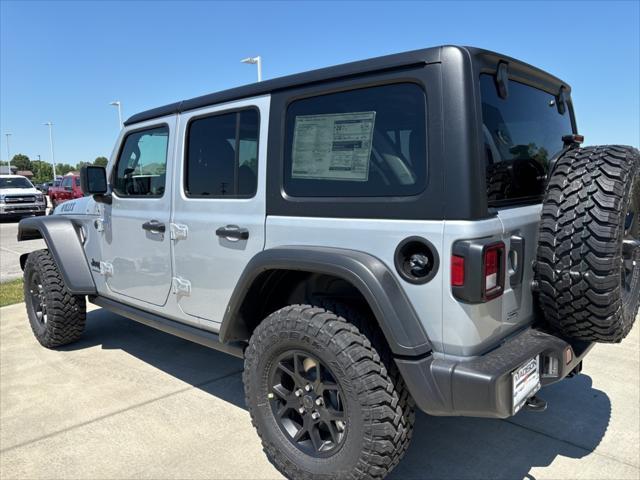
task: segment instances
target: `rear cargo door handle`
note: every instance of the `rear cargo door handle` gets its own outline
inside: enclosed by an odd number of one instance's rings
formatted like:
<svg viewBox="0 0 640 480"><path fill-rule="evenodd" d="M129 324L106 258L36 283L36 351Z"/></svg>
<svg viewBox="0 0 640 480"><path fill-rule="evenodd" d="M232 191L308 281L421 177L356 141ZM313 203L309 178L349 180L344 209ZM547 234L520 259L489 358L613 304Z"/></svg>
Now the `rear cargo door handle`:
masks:
<svg viewBox="0 0 640 480"><path fill-rule="evenodd" d="M236 225L226 225L228 226L221 227L216 230L216 235L224 238L238 240L247 240L249 237L249 230L245 228L241 228Z"/></svg>
<svg viewBox="0 0 640 480"><path fill-rule="evenodd" d="M152 233L163 233L167 230L165 224L160 222L156 220L151 220L142 224L143 229Z"/></svg>
<svg viewBox="0 0 640 480"><path fill-rule="evenodd" d="M513 235L510 239L510 246L508 258L510 286L514 287L519 285L522 283L525 263L525 242L524 238L518 235Z"/></svg>

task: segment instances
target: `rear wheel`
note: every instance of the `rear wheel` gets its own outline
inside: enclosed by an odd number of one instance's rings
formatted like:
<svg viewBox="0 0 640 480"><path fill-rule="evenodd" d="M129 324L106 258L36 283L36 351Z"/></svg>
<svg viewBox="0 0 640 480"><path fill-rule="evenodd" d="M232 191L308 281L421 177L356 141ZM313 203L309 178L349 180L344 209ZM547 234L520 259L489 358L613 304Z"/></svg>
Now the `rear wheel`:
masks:
<svg viewBox="0 0 640 480"><path fill-rule="evenodd" d="M541 308L549 324L567 336L589 341L608 342L619 342L629 333L638 311L640 290L640 154L635 148L622 146L602 146L572 149L557 161L546 192L540 226L536 270Z"/></svg>
<svg viewBox="0 0 640 480"><path fill-rule="evenodd" d="M322 308L305 305L293 305L273 313L256 328L245 354L244 380L246 399L253 423L262 440L263 447L269 459L279 471L289 478L329 479L382 478L397 464L406 450L413 425L407 410L413 410L408 397L398 390L377 352L365 335L342 317Z"/></svg>
<svg viewBox="0 0 640 480"><path fill-rule="evenodd" d="M86 314L86 304L84 296L72 295L67 289L55 262L48 250L40 250L30 253L25 264L24 273L24 295L29 321L33 332L38 341L47 348L53 348L74 342L82 336L84 330Z"/></svg>

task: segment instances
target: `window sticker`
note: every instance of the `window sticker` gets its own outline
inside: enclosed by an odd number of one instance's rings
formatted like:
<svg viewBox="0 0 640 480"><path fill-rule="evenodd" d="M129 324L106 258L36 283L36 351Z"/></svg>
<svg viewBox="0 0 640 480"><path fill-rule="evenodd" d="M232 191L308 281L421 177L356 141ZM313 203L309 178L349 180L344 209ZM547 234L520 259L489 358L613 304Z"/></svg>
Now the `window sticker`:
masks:
<svg viewBox="0 0 640 480"><path fill-rule="evenodd" d="M294 132L292 155L292 178L326 180L368 181L369 167L376 111L365 112L296 116Z"/></svg>

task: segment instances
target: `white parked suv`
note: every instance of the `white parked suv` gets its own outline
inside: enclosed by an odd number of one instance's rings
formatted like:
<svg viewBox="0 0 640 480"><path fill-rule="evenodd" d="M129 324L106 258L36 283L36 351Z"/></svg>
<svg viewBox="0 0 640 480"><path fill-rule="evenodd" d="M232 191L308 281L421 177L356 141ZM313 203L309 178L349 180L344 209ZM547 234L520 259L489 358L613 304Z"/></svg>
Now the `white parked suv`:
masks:
<svg viewBox="0 0 640 480"><path fill-rule="evenodd" d="M43 194L34 187L34 186L26 177L17 175L0 175L0 218L15 217L30 215L44 215L46 210L46 200Z"/></svg>
<svg viewBox="0 0 640 480"><path fill-rule="evenodd" d="M619 342L629 333L638 310L640 287L640 156L635 148L624 146L581 147L569 86L558 78L513 58L476 48L445 46L386 56L267 81L171 104L135 115L126 122L107 167L86 166L80 173L84 197L58 206L50 217L21 220L18 239L44 238L48 248L22 257L27 312L34 334L42 345L51 349L80 339L85 324L85 299L128 318L243 358L246 403L269 460L290 478L337 479L382 478L400 461L410 442L416 406L429 414L507 418L524 408L543 412L547 403L536 395L541 388L578 373L593 342Z"/></svg>

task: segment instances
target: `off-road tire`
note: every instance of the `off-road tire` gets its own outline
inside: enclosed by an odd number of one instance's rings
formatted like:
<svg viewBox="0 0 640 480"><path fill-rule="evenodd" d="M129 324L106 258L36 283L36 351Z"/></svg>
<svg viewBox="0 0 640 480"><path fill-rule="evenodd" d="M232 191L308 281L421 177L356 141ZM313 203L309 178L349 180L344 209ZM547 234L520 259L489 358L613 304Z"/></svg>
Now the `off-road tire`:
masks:
<svg viewBox="0 0 640 480"><path fill-rule="evenodd" d="M247 405L254 425L262 441L263 448L270 461L285 477L299 479L336 479L384 478L400 460L407 449L413 426L413 404L402 383L399 391L378 353L369 340L359 329L344 318L323 308L306 305L293 305L281 309L268 316L256 329L245 352L245 367L243 377ZM324 458L317 458L300 451L279 428L268 401L268 373L275 358L289 349L305 350L330 366L333 375L343 390L347 416L347 432L340 448L334 455Z"/></svg>
<svg viewBox="0 0 640 480"><path fill-rule="evenodd" d="M83 335L86 317L86 304L85 297L71 294L66 287L61 274L53 258L48 250L39 250L30 253L25 264L24 273L24 296L29 320L33 333L40 344L47 348L56 348L76 341ZM33 290L32 280L35 274L39 280L41 296L46 309L46 322L41 321L38 317L32 298Z"/></svg>
<svg viewBox="0 0 640 480"><path fill-rule="evenodd" d="M329 297L327 298L317 298L313 303L345 319L357 328L368 339L383 363L400 399L400 403L405 407L401 409L403 417L402 423L407 426L407 433L399 447L396 464L400 461L410 446L415 420L415 402L409 391L395 362L391 351L381 330L366 305L360 304L356 301Z"/></svg>
<svg viewBox="0 0 640 480"><path fill-rule="evenodd" d="M539 289L539 304L549 325L566 336L583 340L608 343L619 342L629 333L638 311L640 288L640 249L633 250L636 261L631 278L631 290L625 290L623 284L623 238L630 233L626 230L627 212L634 212L635 231L631 234L637 239L640 196L640 154L635 148L624 146L598 146L572 149L559 158L554 168L544 197L535 271Z"/></svg>

